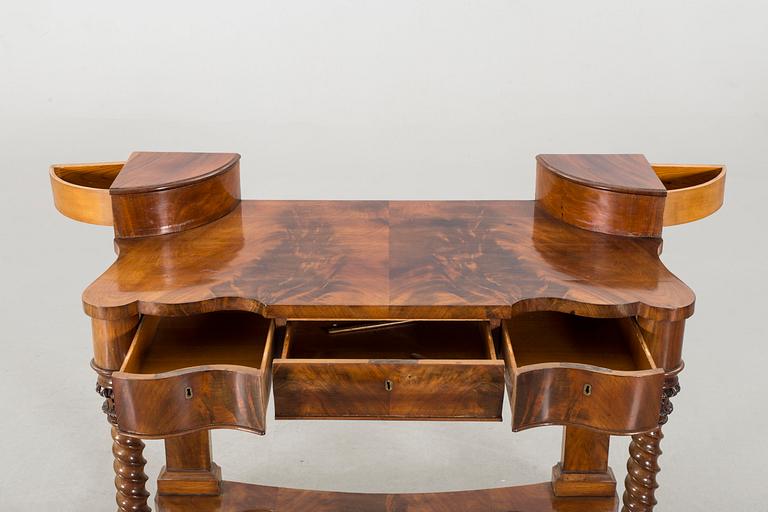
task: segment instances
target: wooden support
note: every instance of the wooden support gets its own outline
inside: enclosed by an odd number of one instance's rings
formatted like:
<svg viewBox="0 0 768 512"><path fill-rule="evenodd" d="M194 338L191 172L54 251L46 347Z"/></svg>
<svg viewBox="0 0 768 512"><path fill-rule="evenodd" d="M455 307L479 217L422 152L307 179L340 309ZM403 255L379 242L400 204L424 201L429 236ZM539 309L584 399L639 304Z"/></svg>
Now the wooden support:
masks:
<svg viewBox="0 0 768 512"><path fill-rule="evenodd" d="M157 487L159 495L218 495L221 490L221 469L212 459L210 431L206 430L173 437L165 439L166 464L162 469L158 479Z"/></svg>
<svg viewBox="0 0 768 512"><path fill-rule="evenodd" d="M576 427L564 427L562 454L560 462L553 467L552 476L553 493L558 497L577 496L603 496L607 497L614 496L616 491L616 481L612 471L608 465L608 457L610 436L585 429Z"/></svg>

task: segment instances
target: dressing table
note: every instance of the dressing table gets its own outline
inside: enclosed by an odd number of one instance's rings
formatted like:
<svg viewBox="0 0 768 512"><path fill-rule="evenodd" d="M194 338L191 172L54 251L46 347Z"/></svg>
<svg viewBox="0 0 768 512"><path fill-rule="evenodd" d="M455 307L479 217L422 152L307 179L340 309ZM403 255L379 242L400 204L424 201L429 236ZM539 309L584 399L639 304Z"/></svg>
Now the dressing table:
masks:
<svg viewBox="0 0 768 512"><path fill-rule="evenodd" d="M158 479L154 508L163 512L330 511L522 511L653 511L663 426L672 410L671 400L679 391L684 323L693 314L694 293L659 261L663 227L694 221L712 214L722 205L726 170L722 165L651 164L641 155L539 155L536 159L536 184L534 200L462 201L334 201L244 200L240 193L239 154L135 152L125 162L53 165L49 171L54 200L60 213L79 221L113 227L117 260L82 293L83 306L93 325L92 366L112 434L118 512L150 511L142 439L164 439L166 460ZM417 494L366 494L299 490L225 481L211 454L210 429L225 427L265 435L272 421L306 419L507 421L515 431L546 425L563 425L562 454L544 483L473 491ZM631 436L624 494L620 501L608 456L610 436ZM274 399L275 418L266 417L269 400ZM502 410L506 392L511 410Z"/></svg>

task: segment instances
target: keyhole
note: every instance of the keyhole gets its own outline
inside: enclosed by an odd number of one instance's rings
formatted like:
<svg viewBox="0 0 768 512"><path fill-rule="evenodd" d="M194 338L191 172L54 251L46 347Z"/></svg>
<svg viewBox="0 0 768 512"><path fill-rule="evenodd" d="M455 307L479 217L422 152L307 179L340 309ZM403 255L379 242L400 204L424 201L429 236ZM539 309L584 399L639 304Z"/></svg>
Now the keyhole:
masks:
<svg viewBox="0 0 768 512"><path fill-rule="evenodd" d="M590 396L592 393L592 388L591 384L585 384L583 388L583 392L585 396Z"/></svg>
<svg viewBox="0 0 768 512"><path fill-rule="evenodd" d="M385 383L385 387L386 391L392 391L393 387L393 384L391 380L386 380Z"/></svg>
<svg viewBox="0 0 768 512"><path fill-rule="evenodd" d="M187 399L191 399L193 396L192 388L190 387L186 387L185 390L185 398Z"/></svg>

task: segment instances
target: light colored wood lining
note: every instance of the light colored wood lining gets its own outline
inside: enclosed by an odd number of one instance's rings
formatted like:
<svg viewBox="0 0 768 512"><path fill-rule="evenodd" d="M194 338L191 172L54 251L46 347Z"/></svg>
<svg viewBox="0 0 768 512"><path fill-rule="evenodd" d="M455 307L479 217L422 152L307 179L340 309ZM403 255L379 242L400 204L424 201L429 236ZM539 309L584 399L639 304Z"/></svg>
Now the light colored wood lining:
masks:
<svg viewBox="0 0 768 512"><path fill-rule="evenodd" d="M51 166L49 173L55 207L64 215L75 220L92 224L113 226L112 204L109 189L111 184L122 169L124 162L111 162L109 163L75 164L60 164Z"/></svg>
<svg viewBox="0 0 768 512"><path fill-rule="evenodd" d="M652 164L654 171L668 190L665 202L663 222L664 226L668 226L686 223L701 219L710 215L719 209L723 203L725 185L726 167L717 165L667 164Z"/></svg>

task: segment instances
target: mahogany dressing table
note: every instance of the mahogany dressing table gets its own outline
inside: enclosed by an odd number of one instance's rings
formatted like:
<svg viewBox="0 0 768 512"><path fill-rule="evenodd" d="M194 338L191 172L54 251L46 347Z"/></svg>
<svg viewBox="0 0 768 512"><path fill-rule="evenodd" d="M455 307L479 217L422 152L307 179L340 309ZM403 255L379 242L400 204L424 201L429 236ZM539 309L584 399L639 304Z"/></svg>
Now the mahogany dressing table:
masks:
<svg viewBox="0 0 768 512"><path fill-rule="evenodd" d="M660 262L662 227L704 218L722 205L726 168L720 165L650 165L642 155L538 155L535 201L277 201L240 199L239 154L136 152L124 163L52 165L50 175L56 208L76 221L114 226L117 260L83 293L83 306L93 325L93 367L112 433L118 512L149 511L142 439L164 439L166 463L158 478L156 510L168 512L325 511L579 511L600 512L618 509L614 474L607 464L610 435L632 435L622 511L652 511L662 432L678 390L684 323L693 313L694 293ZM429 494L362 494L296 490L222 481L220 468L211 460L210 428L233 428L264 435L268 400L274 394L276 419L335 419L501 421L505 388L512 408L506 414L514 431L545 425L563 425L562 457L545 483L505 488Z"/></svg>

